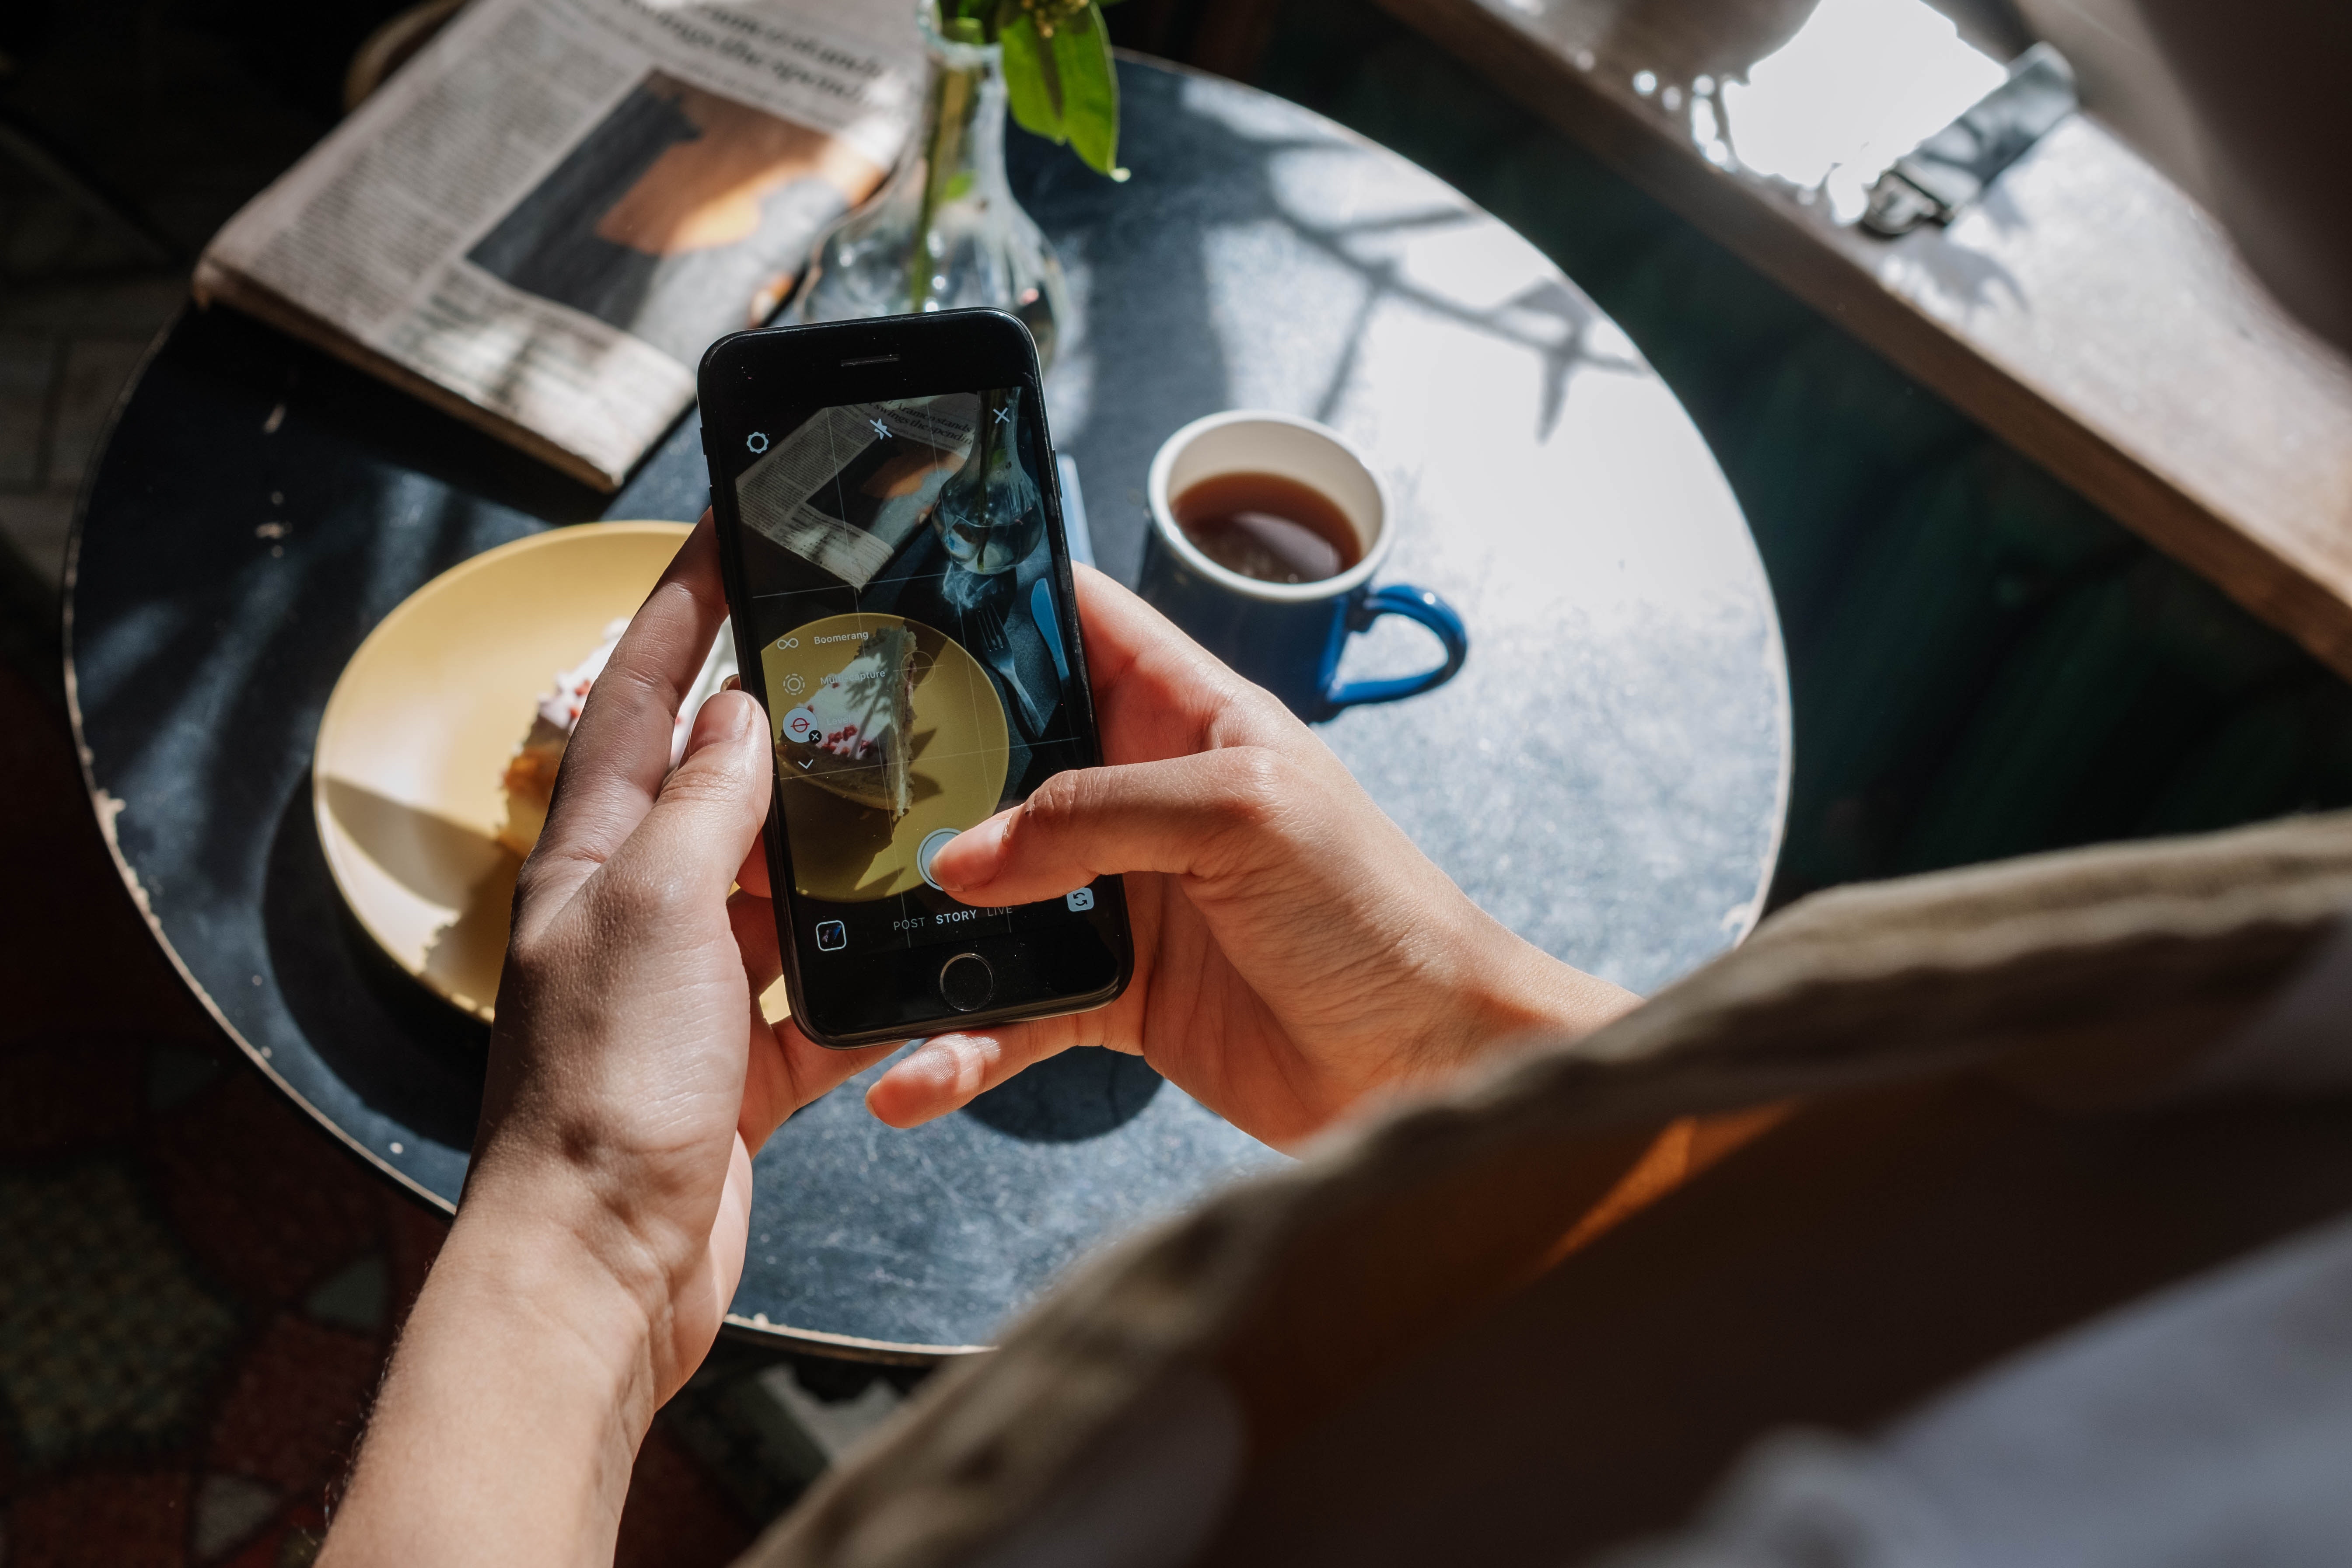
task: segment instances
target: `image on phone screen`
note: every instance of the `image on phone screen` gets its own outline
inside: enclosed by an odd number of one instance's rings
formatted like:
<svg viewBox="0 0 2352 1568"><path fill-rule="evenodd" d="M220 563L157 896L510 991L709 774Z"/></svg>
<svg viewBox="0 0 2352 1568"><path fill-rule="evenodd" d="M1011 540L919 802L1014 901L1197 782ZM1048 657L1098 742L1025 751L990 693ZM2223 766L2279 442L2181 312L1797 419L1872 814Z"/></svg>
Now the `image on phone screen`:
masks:
<svg viewBox="0 0 2352 1568"><path fill-rule="evenodd" d="M946 895L930 878L932 855L959 833L1025 797L1053 773L1093 761L1076 724L1070 660L1039 479L1044 451L1028 391L1019 386L820 407L793 428L751 432L732 473L750 631L767 696L801 952L814 957L870 954L1089 921L1097 901L1088 889L1022 908L971 908Z"/></svg>

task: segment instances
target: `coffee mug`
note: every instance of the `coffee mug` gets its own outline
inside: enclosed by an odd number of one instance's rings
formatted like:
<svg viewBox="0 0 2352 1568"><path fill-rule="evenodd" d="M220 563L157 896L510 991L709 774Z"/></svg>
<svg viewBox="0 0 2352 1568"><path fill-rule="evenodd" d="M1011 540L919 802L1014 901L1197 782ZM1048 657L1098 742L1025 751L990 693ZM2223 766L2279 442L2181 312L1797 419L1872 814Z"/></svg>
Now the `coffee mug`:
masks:
<svg viewBox="0 0 2352 1568"><path fill-rule="evenodd" d="M1393 543L1396 515L1383 479L1341 436L1312 421L1271 412L1233 411L1196 419L1168 438L1150 465L1148 496L1152 525L1146 541L1140 586L1141 595L1238 673L1273 692L1304 720L1325 720L1353 705L1392 701L1430 690L1454 676L1466 658L1467 635L1459 615L1434 592L1409 585L1370 586ZM1355 533L1360 559L1336 576L1296 584L1266 582L1229 569L1208 557L1176 521L1171 500L1204 479L1234 473L1268 473L1305 484L1334 503ZM1431 629L1445 648L1443 664L1409 677L1338 682L1337 672L1348 638L1387 615L1401 615Z"/></svg>

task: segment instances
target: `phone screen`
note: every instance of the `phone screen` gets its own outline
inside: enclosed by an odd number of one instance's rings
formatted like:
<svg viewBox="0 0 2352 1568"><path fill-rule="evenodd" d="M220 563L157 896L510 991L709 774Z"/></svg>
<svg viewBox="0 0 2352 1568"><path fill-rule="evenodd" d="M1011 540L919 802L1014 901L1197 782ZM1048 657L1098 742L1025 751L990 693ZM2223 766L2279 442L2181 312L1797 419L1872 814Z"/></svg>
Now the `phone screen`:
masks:
<svg viewBox="0 0 2352 1568"><path fill-rule="evenodd" d="M1087 926L1109 933L1093 886L1027 907L974 908L948 896L929 878L931 857L960 832L1024 799L1053 773L1097 761L1072 642L1076 626L1048 522L1050 468L1033 384L819 406L776 428L748 429L725 464L736 512L742 623L768 703L793 893L792 921L805 979L881 954Z"/></svg>

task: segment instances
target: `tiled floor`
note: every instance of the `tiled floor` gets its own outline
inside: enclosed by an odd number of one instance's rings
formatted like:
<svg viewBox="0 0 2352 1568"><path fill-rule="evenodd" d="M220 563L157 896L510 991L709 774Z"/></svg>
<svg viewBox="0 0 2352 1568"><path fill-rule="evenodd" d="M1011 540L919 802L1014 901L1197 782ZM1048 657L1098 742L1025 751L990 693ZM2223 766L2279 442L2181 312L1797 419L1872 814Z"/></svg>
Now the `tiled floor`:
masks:
<svg viewBox="0 0 2352 1568"><path fill-rule="evenodd" d="M114 244L109 223L79 210L67 196L0 152L0 537L37 583L54 587L60 574L74 500L113 407L148 345L186 299L184 272L158 267L152 257Z"/></svg>
<svg viewBox="0 0 2352 1568"><path fill-rule="evenodd" d="M0 536L39 583L55 585L60 575L74 501L110 414L154 335L180 308L186 294L184 280L173 276L138 276L122 279L57 283L9 289L0 296Z"/></svg>
<svg viewBox="0 0 2352 1568"><path fill-rule="evenodd" d="M186 261L212 229L324 127L320 106L270 76L314 83L335 39L289 63L285 22L322 16L349 33L369 5L299 9L246 0L194 7L143 0L53 0L40 52L0 64L0 107L35 121L137 213L121 222L0 148L0 1561L10 1567L222 1563L267 1568L307 1563L398 1324L446 1225L348 1156L233 1051L182 986L118 882L84 795L58 700L55 607L73 507L115 404L151 342L186 300ZM641 1455L621 1531L622 1563L686 1565L726 1563L822 1468L842 1438L898 1403L898 1385L866 1368L787 1362L754 1347L722 1345L697 1384L666 1410ZM0 46L17 27L14 7L0 8Z"/></svg>
<svg viewBox="0 0 2352 1568"><path fill-rule="evenodd" d="M119 885L89 814L57 711L13 662L0 661L0 857L11 890L0 908L0 1561L14 1568L231 1563L251 1568L307 1563L398 1325L444 1236L446 1223L351 1158L231 1049L181 985ZM845 1363L792 1363L755 1347L723 1344L693 1386L665 1411L642 1452L622 1529L620 1563L679 1568L728 1563L852 1438L897 1406L899 1383Z"/></svg>
<svg viewBox="0 0 2352 1568"><path fill-rule="evenodd" d="M328 128L342 57L374 21L401 0L365 0L309 10L259 0L187 5L152 0L10 0L0 17L0 90L10 134L0 142L0 537L37 582L55 584L75 494L112 406L149 342L185 300L188 263L214 229Z"/></svg>

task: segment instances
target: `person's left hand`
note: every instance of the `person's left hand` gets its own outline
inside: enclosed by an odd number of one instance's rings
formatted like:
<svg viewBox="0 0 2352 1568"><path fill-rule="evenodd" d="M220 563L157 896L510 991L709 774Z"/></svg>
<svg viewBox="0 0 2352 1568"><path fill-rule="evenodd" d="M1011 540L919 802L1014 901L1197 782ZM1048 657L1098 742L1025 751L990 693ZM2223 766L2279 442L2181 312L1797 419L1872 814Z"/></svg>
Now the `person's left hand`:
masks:
<svg viewBox="0 0 2352 1568"><path fill-rule="evenodd" d="M786 1116L888 1051L829 1051L762 1017L757 998L781 973L776 931L768 900L730 891L747 856L757 854L772 779L766 722L751 698L730 689L703 705L677 767L668 767L674 719L726 614L713 528L707 512L617 644L566 751L546 827L520 873L473 1161L456 1223L405 1324L321 1563L609 1563L635 1454L656 1412L707 1354L741 1273L751 1194L751 1156Z"/></svg>
<svg viewBox="0 0 2352 1568"><path fill-rule="evenodd" d="M888 1051L818 1048L788 1022L769 1026L757 1000L782 972L776 926L768 900L730 890L747 855L757 857L772 781L767 726L755 701L737 689L713 696L694 721L683 762L667 769L672 721L726 615L712 525L707 513L616 646L570 742L543 836L519 877L511 942L499 999L482 1122L460 1225L494 1219L564 1227L646 1313L656 1403L682 1384L711 1344L741 1272L751 1193L751 1156L787 1116Z"/></svg>
<svg viewBox="0 0 2352 1568"><path fill-rule="evenodd" d="M456 1223L407 1321L320 1563L330 1568L415 1563L500 1564L610 1562L634 1457L657 1407L682 1385L709 1348L741 1273L751 1194L751 1156L785 1117L889 1050L829 1051L761 1016L757 999L781 973L776 929L767 900L729 890L759 844L772 778L766 721L751 698L730 689L704 704L677 769L668 767L674 719L726 614L712 523L706 513L614 648L566 752L545 831L520 872L474 1158Z"/></svg>

